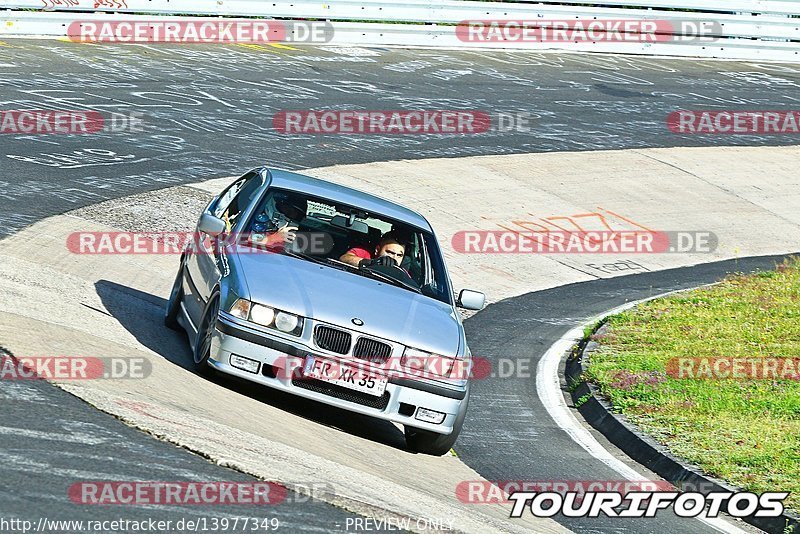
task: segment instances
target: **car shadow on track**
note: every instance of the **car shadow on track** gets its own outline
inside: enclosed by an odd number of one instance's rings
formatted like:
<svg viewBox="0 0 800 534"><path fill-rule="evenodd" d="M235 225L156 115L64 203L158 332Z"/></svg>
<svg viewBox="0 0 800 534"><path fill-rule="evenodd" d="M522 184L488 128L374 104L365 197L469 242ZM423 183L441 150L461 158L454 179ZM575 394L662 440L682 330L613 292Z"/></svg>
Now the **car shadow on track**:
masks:
<svg viewBox="0 0 800 534"><path fill-rule="evenodd" d="M168 361L191 371L192 356L185 333L172 331L163 325L163 314L167 301L161 297L106 280L95 282L95 289L106 310L143 345ZM323 425L338 429L344 432L400 449L405 449L404 433L391 423L354 413L228 376L218 376L212 380L221 387Z"/></svg>

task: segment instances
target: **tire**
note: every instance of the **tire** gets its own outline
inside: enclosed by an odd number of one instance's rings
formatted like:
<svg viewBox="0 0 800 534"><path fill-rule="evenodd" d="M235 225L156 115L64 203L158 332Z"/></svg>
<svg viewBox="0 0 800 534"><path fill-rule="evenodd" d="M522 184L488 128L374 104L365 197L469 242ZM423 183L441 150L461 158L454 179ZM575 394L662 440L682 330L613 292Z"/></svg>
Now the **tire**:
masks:
<svg viewBox="0 0 800 534"><path fill-rule="evenodd" d="M469 390L468 390L460 411L454 423L452 432L446 435L423 430L407 426L404 429L407 448L414 452L437 456L441 456L449 452L455 443L461 431L466 415L469 399Z"/></svg>
<svg viewBox="0 0 800 534"><path fill-rule="evenodd" d="M214 376L212 368L208 366L208 360L210 356L211 344L216 328L216 324L219 312L219 295L216 293L211 296L205 308L194 345L193 358L193 370L199 374L206 376Z"/></svg>
<svg viewBox="0 0 800 534"><path fill-rule="evenodd" d="M184 296L183 289L183 263L182 261L172 288L169 299L165 308L164 323L165 326L173 330L180 331L182 328L178 321L178 316L180 312L180 304Z"/></svg>

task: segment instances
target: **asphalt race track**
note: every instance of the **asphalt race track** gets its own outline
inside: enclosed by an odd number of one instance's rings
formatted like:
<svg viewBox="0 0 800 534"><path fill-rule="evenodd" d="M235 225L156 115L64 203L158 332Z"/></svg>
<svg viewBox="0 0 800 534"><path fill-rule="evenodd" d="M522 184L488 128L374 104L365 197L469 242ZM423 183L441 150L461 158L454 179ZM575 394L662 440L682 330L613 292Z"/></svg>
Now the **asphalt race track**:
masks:
<svg viewBox="0 0 800 534"><path fill-rule="evenodd" d="M0 138L3 174L0 178L0 235L7 235L43 217L113 197L231 174L264 163L290 169L376 161L495 154L646 147L793 144L793 136L689 136L672 134L665 125L668 113L682 109L789 109L800 100L800 66L574 54L439 51L318 47L290 50L257 45L93 45L56 41L9 40L0 47L0 106L4 109L96 110L105 113L139 113L144 132L38 136L4 135ZM281 109L459 109L511 113L531 113L532 131L490 132L472 135L287 135L272 130L272 116Z"/></svg>
<svg viewBox="0 0 800 534"><path fill-rule="evenodd" d="M800 99L800 66L565 54L439 51L321 47L292 49L257 46L120 46L76 44L52 40L12 40L0 44L0 109L92 109L107 113L141 113L144 132L54 136L0 135L0 236L7 236L43 218L107 199L239 172L262 163L292 169L374 161L494 154L649 147L735 145L789 145L797 142L792 136L691 137L669 133L665 116L678 109L778 109L796 107ZM65 500L67 481L76 479L249 480L253 479L154 439L44 383L0 383L0 455L0 509L4 515L23 518L112 519L120 515L113 506L77 507ZM581 283L498 302L466 321L472 352L485 357L530 358L533 364L562 333L587 318L628 301L717 280L727 272L772 267L775 258L757 258ZM620 476L597 462L556 427L536 397L532 379L477 381L465 429L455 448L461 459L489 480L615 479ZM286 135L273 131L270 118L281 109L459 109L530 114L535 120L532 132L493 132L468 136L340 136ZM298 503L268 511L289 528L321 532L340 529L350 514L333 506L297 497ZM700 522L663 515L655 521L558 520L576 532L698 532L710 529ZM181 507L126 509L126 517L189 517L200 512ZM237 510L203 510L202 515L237 515Z"/></svg>
<svg viewBox="0 0 800 534"><path fill-rule="evenodd" d="M16 383L5 380L0 387L0 457L0 510L4 519L18 518L36 523L43 518L50 526L40 532L84 532L76 527L56 528L56 521L112 521L122 518L134 521L165 521L226 519L230 522L236 518L276 519L281 528L293 531L324 532L345 529L347 519L355 516L331 505L290 491L284 502L263 508L255 514L251 505L181 506L164 504L132 506L104 505L76 505L66 499L71 485L76 480L107 480L136 481L141 480L255 482L255 478L214 464L189 452L150 437L99 411L60 389L39 381Z"/></svg>

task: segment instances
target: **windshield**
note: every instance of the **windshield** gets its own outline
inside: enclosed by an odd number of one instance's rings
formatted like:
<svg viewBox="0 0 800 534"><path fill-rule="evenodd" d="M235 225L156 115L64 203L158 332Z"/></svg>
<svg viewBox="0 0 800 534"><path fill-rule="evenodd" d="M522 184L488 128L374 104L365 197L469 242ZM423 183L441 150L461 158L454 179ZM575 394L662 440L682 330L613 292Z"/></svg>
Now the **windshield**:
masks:
<svg viewBox="0 0 800 534"><path fill-rule="evenodd" d="M243 229L257 240L285 226L297 227L294 245L283 248L282 252L304 261L312 261L349 272L353 275L370 278L428 296L448 304L452 304L452 293L449 287L440 250L432 233L357 207L338 203L293 191L270 188L262 199ZM368 264L382 255L391 256L394 262ZM358 258L366 260L359 268Z"/></svg>

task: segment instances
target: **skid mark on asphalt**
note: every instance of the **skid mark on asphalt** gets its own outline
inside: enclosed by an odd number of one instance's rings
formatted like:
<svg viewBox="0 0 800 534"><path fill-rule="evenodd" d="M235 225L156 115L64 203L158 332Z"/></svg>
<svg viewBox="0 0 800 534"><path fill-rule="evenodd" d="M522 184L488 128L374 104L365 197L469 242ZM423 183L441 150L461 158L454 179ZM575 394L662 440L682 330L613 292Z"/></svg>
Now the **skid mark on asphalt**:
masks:
<svg viewBox="0 0 800 534"><path fill-rule="evenodd" d="M0 398L10 401L35 402L40 403L48 403L48 399L36 391L26 387L22 384L13 383L8 381L2 381L0 384Z"/></svg>
<svg viewBox="0 0 800 534"><path fill-rule="evenodd" d="M107 439L83 433L65 433L46 431L48 432L31 430L23 428L0 426L0 435L10 435L43 440L65 442L86 445L94 445L106 443Z"/></svg>

